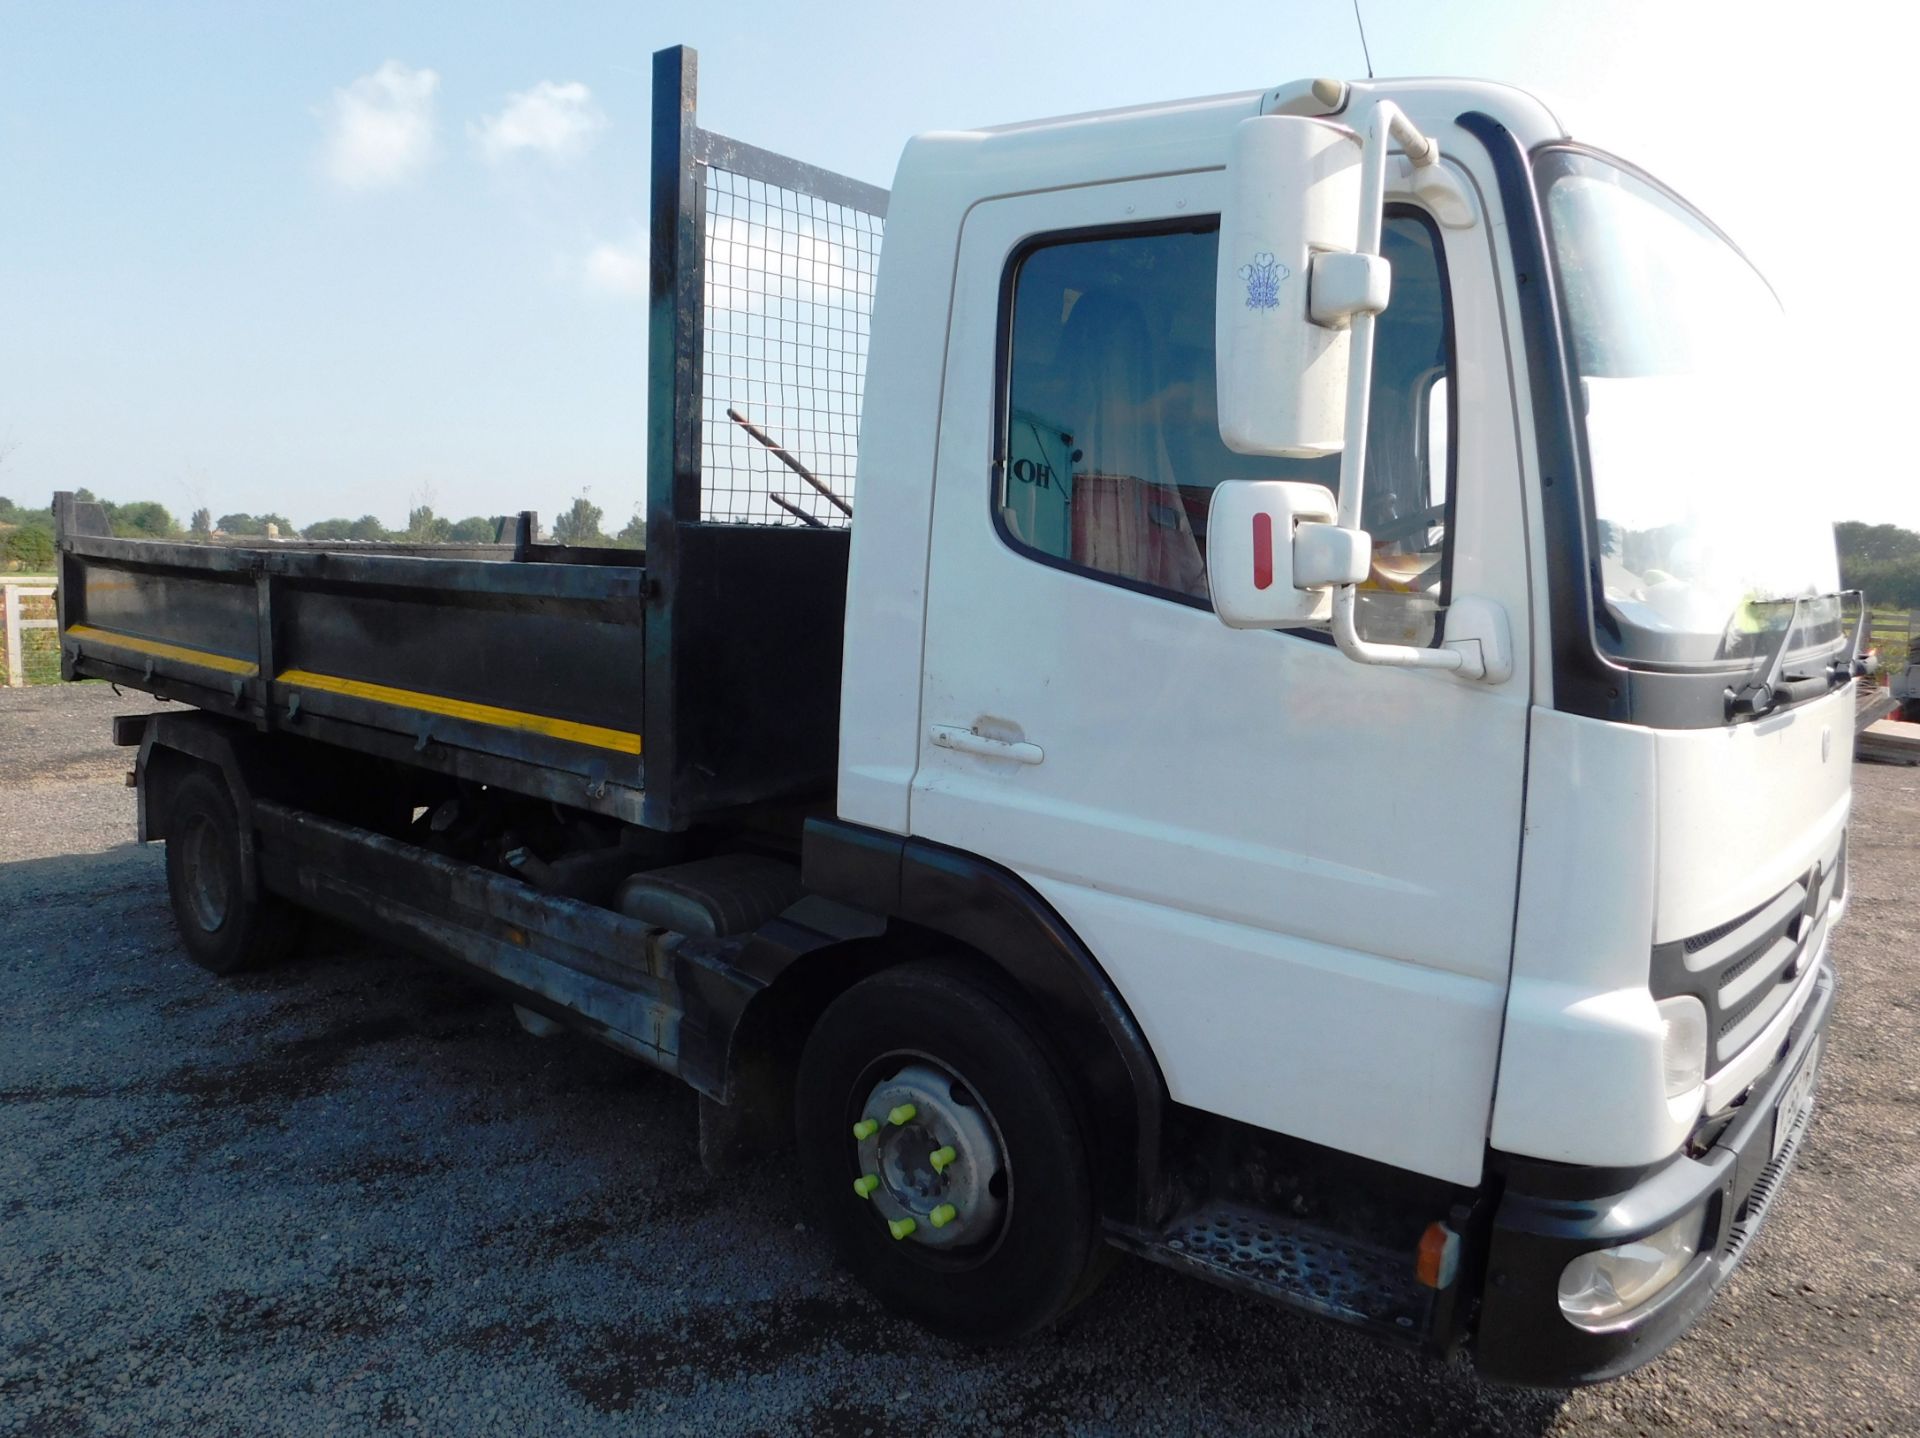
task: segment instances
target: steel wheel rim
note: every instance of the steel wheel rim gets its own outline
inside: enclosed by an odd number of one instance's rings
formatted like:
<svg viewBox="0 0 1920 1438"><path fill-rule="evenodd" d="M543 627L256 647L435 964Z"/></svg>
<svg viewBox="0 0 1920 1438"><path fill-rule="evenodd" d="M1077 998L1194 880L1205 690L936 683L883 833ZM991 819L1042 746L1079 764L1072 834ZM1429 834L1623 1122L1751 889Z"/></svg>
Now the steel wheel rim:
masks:
<svg viewBox="0 0 1920 1438"><path fill-rule="evenodd" d="M1013 1172L1003 1133L976 1089L947 1063L923 1052L894 1051L867 1065L849 1096L854 1196L873 1209L873 1221L915 1259L947 1266L972 1267L997 1249L1008 1228L1014 1200ZM902 1105L912 1105L913 1114L901 1118Z"/></svg>
<svg viewBox="0 0 1920 1438"><path fill-rule="evenodd" d="M194 816L183 835L182 874L188 903L197 924L205 933L217 932L227 920L231 903L231 881L226 867L221 861L219 835L212 821L205 816Z"/></svg>

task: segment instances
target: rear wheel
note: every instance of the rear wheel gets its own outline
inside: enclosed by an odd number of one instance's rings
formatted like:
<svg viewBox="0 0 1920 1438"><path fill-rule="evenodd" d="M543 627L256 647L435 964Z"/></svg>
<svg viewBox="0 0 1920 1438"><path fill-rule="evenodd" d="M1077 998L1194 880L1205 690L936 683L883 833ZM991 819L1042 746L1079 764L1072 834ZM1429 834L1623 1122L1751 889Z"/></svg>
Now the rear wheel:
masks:
<svg viewBox="0 0 1920 1438"><path fill-rule="evenodd" d="M249 896L242 881L239 826L233 803L224 783L214 773L198 769L179 779L170 798L166 866L173 919L191 960L213 973L225 975L260 966L283 955L293 940L298 913L282 901L264 893Z"/></svg>
<svg viewBox="0 0 1920 1438"><path fill-rule="evenodd" d="M1065 1088L1015 1001L963 967L917 962L881 973L856 985L827 1008L807 1042L797 1080L797 1131L802 1169L816 1211L846 1264L889 1308L945 1336L969 1343L1010 1342L1042 1328L1093 1289L1102 1252L1085 1149Z"/></svg>

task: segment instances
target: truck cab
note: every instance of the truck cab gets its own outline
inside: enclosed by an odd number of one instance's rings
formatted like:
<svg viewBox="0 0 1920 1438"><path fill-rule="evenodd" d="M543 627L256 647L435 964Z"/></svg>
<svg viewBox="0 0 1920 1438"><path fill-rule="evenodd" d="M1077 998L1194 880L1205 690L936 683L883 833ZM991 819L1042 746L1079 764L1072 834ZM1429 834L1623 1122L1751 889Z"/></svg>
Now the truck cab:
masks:
<svg viewBox="0 0 1920 1438"><path fill-rule="evenodd" d="M188 955L217 973L276 958L298 910L315 910L453 964L510 997L532 1033L578 1032L682 1078L701 1095L701 1157L717 1169L784 1147L841 1259L894 1311L969 1343L1029 1335L1088 1295L1115 1248L1535 1385L1598 1381L1651 1359L1695 1322L1749 1245L1804 1137L1835 984L1828 941L1845 910L1853 681L1864 673L1865 603L1839 593L1835 547L1763 422L1788 375L1773 294L1724 234L1654 179L1580 142L1535 98L1478 81L1330 81L913 139L889 193L701 128L691 50L655 56L647 551L545 545L530 513L461 552L318 544L242 549L114 539L95 507L59 496L63 671L186 700L194 710L120 720L115 736L137 747L141 838L166 841L174 912Z"/></svg>
<svg viewBox="0 0 1920 1438"><path fill-rule="evenodd" d="M1541 103L1505 87L1422 80L1279 90L914 140L895 178L874 329L853 546L838 786L839 823L970 854L1005 868L1084 943L1141 1029L1174 1104L1498 1198L1481 1332L1527 1355L1490 1361L1592 1377L1638 1360L1725 1270L1761 1176L1792 1140L1760 1099L1816 1046L1832 982L1825 939L1844 909L1852 702L1831 532L1793 520L1792 485L1755 424L1778 377L1777 306L1760 276L1709 222L1633 167L1577 145ZM1261 280L1262 251L1221 255L1234 132L1252 117L1326 110L1325 123L1357 124L1384 98L1438 145L1450 181L1436 204L1405 161L1386 175L1381 245L1393 286L1374 339L1361 524L1371 543L1355 624L1364 640L1437 648L1463 605L1502 617L1498 673L1353 662L1321 624L1230 629L1214 614L1207 583L1223 485L1278 480L1339 488L1340 457L1240 454L1221 438L1216 291ZM1793 627L1791 656L1820 692L1738 718L1729 700ZM1625 1238L1626 1256L1574 1270L1582 1247Z"/></svg>

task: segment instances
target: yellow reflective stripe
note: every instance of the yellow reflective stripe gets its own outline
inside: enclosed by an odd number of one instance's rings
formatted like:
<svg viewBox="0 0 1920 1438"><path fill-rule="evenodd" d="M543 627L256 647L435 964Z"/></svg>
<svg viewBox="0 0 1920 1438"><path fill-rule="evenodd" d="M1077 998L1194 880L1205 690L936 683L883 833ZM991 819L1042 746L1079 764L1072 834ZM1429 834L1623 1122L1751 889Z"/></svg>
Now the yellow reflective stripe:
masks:
<svg viewBox="0 0 1920 1438"><path fill-rule="evenodd" d="M86 644L120 649L153 657L167 659L244 677L252 677L258 673L258 666L252 662L188 647L76 624L64 630L64 637L82 641Z"/></svg>
<svg viewBox="0 0 1920 1438"><path fill-rule="evenodd" d="M642 738L639 734L383 685L295 669L280 672L276 682L324 693L381 703L476 723L516 730L635 755L642 753Z"/></svg>

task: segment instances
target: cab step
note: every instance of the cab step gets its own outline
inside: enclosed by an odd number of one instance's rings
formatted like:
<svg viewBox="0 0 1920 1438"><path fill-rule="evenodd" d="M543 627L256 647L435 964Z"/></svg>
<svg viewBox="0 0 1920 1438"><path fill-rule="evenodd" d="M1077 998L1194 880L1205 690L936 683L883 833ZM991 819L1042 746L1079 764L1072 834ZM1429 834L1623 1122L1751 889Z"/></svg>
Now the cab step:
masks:
<svg viewBox="0 0 1920 1438"><path fill-rule="evenodd" d="M1286 1216L1223 1200L1185 1211L1157 1233L1117 1231L1111 1235L1122 1248L1158 1263L1192 1273L1209 1281L1288 1304L1334 1320L1415 1341L1426 1339L1435 1327L1437 1293L1416 1278L1415 1254L1376 1247Z"/></svg>

